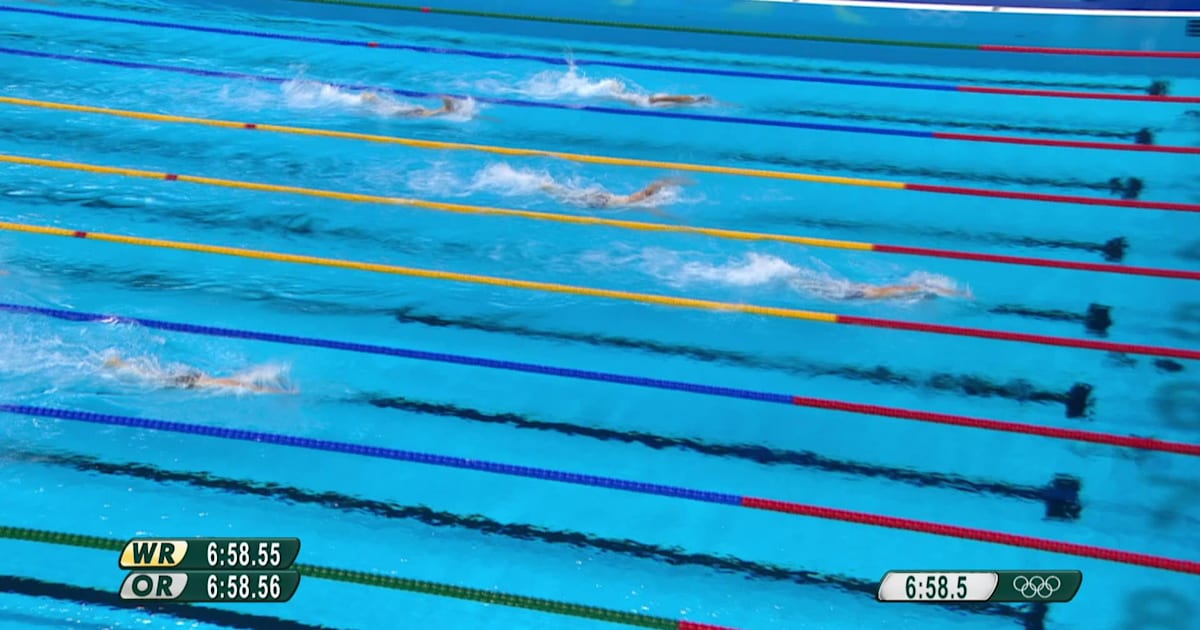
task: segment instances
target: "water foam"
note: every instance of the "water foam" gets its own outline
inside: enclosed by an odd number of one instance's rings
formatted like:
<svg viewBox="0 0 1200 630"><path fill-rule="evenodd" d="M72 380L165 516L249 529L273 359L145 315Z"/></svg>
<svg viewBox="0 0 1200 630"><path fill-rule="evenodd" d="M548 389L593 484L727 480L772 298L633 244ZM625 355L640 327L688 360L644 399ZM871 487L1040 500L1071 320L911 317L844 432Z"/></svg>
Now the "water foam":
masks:
<svg viewBox="0 0 1200 630"><path fill-rule="evenodd" d="M469 185L470 190L489 192L506 196L548 195L559 202L583 208L593 207L589 202L595 198L611 196L613 192L593 182L589 182L576 177L557 178L548 171L528 168L517 168L505 162L490 164L476 173ZM621 207L636 209L656 209L679 202L682 198L681 181L671 182L646 199L625 204ZM623 191L630 194L635 190Z"/></svg>
<svg viewBox="0 0 1200 630"><path fill-rule="evenodd" d="M316 81L299 78L281 84L281 89L285 105L293 109L339 112L352 111L366 112L381 117L408 117L423 109L424 105L401 99L389 94L366 91L355 91ZM482 107L473 99L455 99L452 111L437 118L460 122L474 119Z"/></svg>
<svg viewBox="0 0 1200 630"><path fill-rule="evenodd" d="M885 279L867 284L849 279L818 258L812 257L807 264L795 264L777 256L753 252L715 264L699 253L686 253L656 248L648 248L638 251L625 250L612 254L591 252L582 259L586 263L610 267L633 266L669 285L678 288L701 285L735 288L771 288L794 291L808 297L830 301L840 301L859 297L864 286L898 285L919 287L929 294L971 296L970 289L947 276L923 271L912 272L898 279ZM890 301L900 303L915 303L927 296L918 291L914 294L895 298Z"/></svg>

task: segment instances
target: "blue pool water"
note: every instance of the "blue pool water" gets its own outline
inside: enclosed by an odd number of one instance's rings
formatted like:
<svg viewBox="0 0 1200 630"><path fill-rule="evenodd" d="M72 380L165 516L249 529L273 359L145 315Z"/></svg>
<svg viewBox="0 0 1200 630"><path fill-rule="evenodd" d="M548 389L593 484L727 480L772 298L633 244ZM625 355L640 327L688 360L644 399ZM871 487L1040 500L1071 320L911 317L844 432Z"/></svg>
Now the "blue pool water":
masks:
<svg viewBox="0 0 1200 630"><path fill-rule="evenodd" d="M1200 606L1194 575L958 538L470 470L12 413L0 415L0 525L96 536L300 536L302 562L737 628L1191 628ZM675 391L174 331L115 321L75 321L0 309L0 403L211 425L558 470L929 521L1195 561L1200 491L1194 457ZM1200 204L1195 155L981 143L489 103L493 98L650 111L609 97L614 79L637 91L713 95L716 105L666 111L761 120L1128 143L1144 128L1162 145L1200 147L1196 104L1041 98L882 88L347 47L6 11L0 41L2 97L398 137L908 182L1113 199L1110 178L1140 178L1143 200ZM0 303L353 342L1193 443L1200 433L1194 361L704 310L6 231L0 232ZM1194 350L1200 337L1200 303L1191 281L844 250L456 212L4 162L2 221L596 288L1093 340L1081 318L1092 304L1112 308L1106 340ZM1100 263L1103 244L1125 238L1122 265L1196 270L1200 254L1193 213L937 194L703 173L634 208L592 211L549 196L543 186L630 193L673 171L153 121L0 102L0 155L297 187L564 214ZM0 538L0 627L602 628L610 623L307 577L289 604L210 606L255 617L219 618L193 608L148 612L106 605L123 577L111 552ZM725 56L277 17L148 2L58 3L55 11L334 38L597 60L827 76L1135 94L1162 77L1150 61L1143 75L1041 73L955 68ZM874 589L886 570L911 569L1082 569L1084 585L1072 604L968 606L876 603ZM175 389L103 365L114 353L160 374L185 366L296 391L292 396ZM846 301L859 282L970 292L974 299ZM386 114L437 99L389 96L387 89L474 96L458 115L411 120ZM1046 518L1047 490L1055 476L1080 482L1078 517ZM1200 95L1200 80L1172 79L1171 94ZM338 85L375 86L381 107Z"/></svg>

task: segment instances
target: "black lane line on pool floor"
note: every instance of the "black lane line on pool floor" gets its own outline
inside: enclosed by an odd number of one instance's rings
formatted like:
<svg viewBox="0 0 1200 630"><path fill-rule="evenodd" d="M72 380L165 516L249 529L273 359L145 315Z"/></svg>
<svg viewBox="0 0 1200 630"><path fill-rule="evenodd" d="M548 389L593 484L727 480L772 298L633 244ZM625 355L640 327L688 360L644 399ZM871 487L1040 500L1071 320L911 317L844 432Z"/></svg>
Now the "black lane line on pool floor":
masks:
<svg viewBox="0 0 1200 630"><path fill-rule="evenodd" d="M926 377L896 371L882 365L872 367L818 363L794 357L772 359L743 352L594 333L544 329L505 323L494 317L451 317L419 312L415 306L397 309L388 309L401 324L418 324L435 328L450 328L604 347L682 357L694 360L811 376L830 376L875 384L912 388L920 387L964 396L985 397L995 396L1020 402L1061 403L1066 407L1066 418L1077 418L1087 416L1092 410L1094 387L1086 383L1076 383L1065 392L1056 392L1037 387L1023 379L1005 383L997 383L980 376L936 372Z"/></svg>
<svg viewBox="0 0 1200 630"><path fill-rule="evenodd" d="M35 193L27 188L8 189L0 185L0 197L5 203L58 206L68 203L90 209L113 210L136 209L147 215L211 227L229 229L235 221L239 226L258 232L270 230L285 236L313 236L322 235L404 248L408 244L395 238L380 237L379 232L348 227L336 228L322 228L323 221L298 211L293 214L243 217L241 209L220 205L209 207L190 207L174 201L169 208L148 206L142 199L132 200L119 192L103 193L69 190L45 190ZM1017 246L1035 249L1067 249L1100 253L1104 260L1115 263L1122 262L1128 249L1128 241L1123 237L1116 237L1102 243L1056 239L1047 239L998 233L977 233L932 227L921 227L832 219L808 219L790 214L762 213L756 218L774 223L809 228L841 230L856 232L886 230L890 233L903 233L964 241ZM226 214L238 215L233 219L223 219ZM17 191L20 195L4 194Z"/></svg>
<svg viewBox="0 0 1200 630"><path fill-rule="evenodd" d="M1082 313L1052 309L1037 309L1020 305L1006 304L988 308L989 313L1000 315L1011 315L1042 320L1079 323L1083 325L1085 334L1101 337L1107 337L1109 328L1113 325L1112 315L1112 307L1098 304L1092 302Z"/></svg>
<svg viewBox="0 0 1200 630"><path fill-rule="evenodd" d="M321 492L275 483L223 477L204 472L173 471L142 463L109 463L86 455L12 450L0 455L0 461L5 459L67 467L83 472L136 478L160 484L179 484L196 488L270 499L287 504L311 505L330 510L371 515L389 519L414 521L433 528L457 528L485 535L501 536L515 540L544 543L605 552L652 561L663 565L700 567L719 573L737 574L750 580L772 580L810 586L828 587L874 599L878 585L877 581L789 568L727 556L688 552L678 547L666 547L624 539L610 539L576 531L550 529L531 524L504 523L479 515L464 515L344 494L332 491ZM943 604L939 606L956 611L1015 618L1023 621L1027 614L1020 607L1002 604Z"/></svg>
<svg viewBox="0 0 1200 630"><path fill-rule="evenodd" d="M959 396L1008 399L1019 403L1062 404L1066 418L1082 418L1090 415L1094 407L1094 386L1079 381L1063 392L1053 391L1022 379L999 383L981 376L940 372L924 376L894 370L883 365L869 367L815 362L796 357L772 358L736 351L577 331L540 329L505 323L494 317L446 316L420 312L416 306L365 307L336 302L284 296L263 287L243 287L234 292L229 291L233 284L221 287L201 286L174 275L136 270L122 270L97 264L84 267L64 265L60 260L13 257L6 262L10 267L20 266L42 276L54 276L79 282L114 285L137 291L185 290L194 295L198 292L215 292L224 299L233 296L242 301L264 303L273 308L310 315L388 316L402 324L416 324L440 328L455 328L495 334L507 334L527 338L588 345L680 357L697 361L810 376L825 376L902 388L920 388Z"/></svg>
<svg viewBox="0 0 1200 630"><path fill-rule="evenodd" d="M800 159L778 154L752 154L683 144L661 145L639 142L614 141L608 138L573 136L564 132L548 133L540 131L536 134L539 146L546 146L556 136L569 143L563 146L588 147L588 153L618 154L624 149L639 147L641 151L652 150L659 155L690 155L689 160L715 162L703 159L706 155L714 157L719 164L735 163L744 167L747 162L788 168L821 175L850 177L883 176L893 179L908 180L915 179L924 183L969 184L1042 190L1102 192L1125 199L1138 199L1144 191L1144 179L1139 177L1114 176L1092 181L1075 178L1059 178L912 167L871 162L858 163L836 159L814 158ZM141 140L120 136L121 128L111 127L100 130L72 125L72 144L85 147L91 153L116 156L125 166L130 156L137 156L143 165L145 156L201 162L206 159L219 159L228 163L229 156L212 154L224 145L210 144L196 145L190 140L175 141L175 135L170 142ZM63 128L22 124L0 125L0 139L22 144L36 141L61 147ZM284 159L289 176L302 178L307 182L322 180L332 174L315 169L312 164L296 160L292 154L278 153L278 159ZM243 152L244 167L270 171L277 168L269 164L271 157ZM512 139L519 146L529 145L529 134ZM491 134L477 134L473 140L490 139ZM1127 183L1135 180L1143 183L1135 187ZM422 137L429 134L411 133L412 137ZM503 138L494 142L506 143L511 141ZM54 124L61 125L63 118L58 118ZM506 132L494 135L507 136Z"/></svg>
<svg viewBox="0 0 1200 630"><path fill-rule="evenodd" d="M492 413L455 405L376 395L363 395L349 400L353 402L364 402L378 408L400 410L416 414L455 418L480 423L505 425L518 428L627 444L638 444L655 450L672 449L729 459L739 459L765 465L785 465L866 478L881 478L918 487L946 488L977 494L1036 501L1043 503L1043 518L1066 521L1078 521L1083 508L1080 496L1082 482L1076 477L1064 474L1055 475L1047 485L1039 487L996 481L975 480L959 475L936 473L829 458L811 451L797 451L752 444L727 444L706 442L700 439L665 436L635 431L621 431L556 421L538 420L525 415L513 413Z"/></svg>
<svg viewBox="0 0 1200 630"><path fill-rule="evenodd" d="M989 308L988 312L1000 315L1010 315L1043 320L1083 323L1085 334L1106 337L1112 322L1111 307L1092 303L1082 314L1052 309L1043 309L1022 305L1000 305ZM281 231L297 234L310 235L314 230L313 226L314 220L307 220L305 225L297 225L297 216L293 215L283 220L272 221L268 218L262 221L241 221L244 227L255 226L257 231L274 226ZM355 230L351 228L342 228L336 235L343 238L347 237L367 241L381 241L379 237L373 232ZM208 218L204 223L211 226L228 227L228 222L212 220L212 211L197 213L189 218L173 207L168 216L178 219L182 217L194 220L202 216ZM137 207L137 204L120 204L106 202L102 199L83 201L71 200L85 207L106 207L110 208ZM469 244L447 244L443 245L447 251L457 253ZM421 253L416 249L409 247L407 253ZM334 231L326 230L331 235L335 235Z"/></svg>
<svg viewBox="0 0 1200 630"><path fill-rule="evenodd" d="M72 602L79 604L105 607L110 609L135 611L179 619L184 619L227 628L242 628L250 630L332 630L329 626L309 624L263 615L236 612L202 606L161 603L146 600L130 601L121 600L117 593L103 590L23 577L0 575L0 593L7 593ZM78 624L68 624L72 628L79 628ZM41 617L29 616L30 621ZM0 621L6 613L0 612ZM111 627L97 625L93 627Z"/></svg>
<svg viewBox="0 0 1200 630"><path fill-rule="evenodd" d="M1131 174L1117 175L1095 180L952 170L882 163L878 161L856 162L830 158L798 158L778 153L759 153L741 150L715 149L707 145L691 145L683 143L666 144L581 134L574 127L568 130L538 130L536 134L537 146L531 145L529 131L517 133L506 128L491 128L473 137L474 141L486 141L495 145L527 148L568 147L588 147L588 153L654 159L667 155L687 155L689 161L752 168L759 167L798 171L827 176L853 177L884 176L889 179L907 181L984 184L1025 189L1049 188L1058 190L1102 192L1117 197L1136 200L1145 190L1145 178ZM428 128L412 126L408 135L419 139L442 140L443 136ZM1141 187L1135 190L1128 183L1133 180L1141 181ZM1114 179L1118 185L1114 190Z"/></svg>

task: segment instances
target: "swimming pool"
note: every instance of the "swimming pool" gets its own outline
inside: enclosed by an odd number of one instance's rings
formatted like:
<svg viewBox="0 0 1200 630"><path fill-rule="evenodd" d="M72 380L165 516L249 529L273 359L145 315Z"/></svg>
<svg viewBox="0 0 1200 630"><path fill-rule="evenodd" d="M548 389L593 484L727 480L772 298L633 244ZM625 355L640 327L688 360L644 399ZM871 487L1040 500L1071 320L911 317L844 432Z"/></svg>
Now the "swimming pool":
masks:
<svg viewBox="0 0 1200 630"><path fill-rule="evenodd" d="M0 61L4 228L0 235L0 416L3 420L0 626L576 628L715 626L746 629L894 627L1062 628L1187 626L1196 610L1196 440L1197 238L1198 81L1159 73L1106 75L770 58L481 36L438 30L134 2L7 7ZM343 571L305 579L289 604L123 607L114 597L123 575L103 540L145 536L299 536L301 563ZM1071 604L878 604L874 590L888 569L1082 569L1084 585ZM293 396L161 387L180 365L293 390ZM600 191L628 194L667 174L691 179L632 207L594 209L578 202ZM973 298L857 300L865 285L918 285L920 294L969 290ZM638 99L655 92L711 95L717 103L685 108L650 108ZM439 93L473 97L449 117L392 117L408 106L436 107ZM1142 99L1030 96L1029 90L1091 92ZM146 375L103 366L117 352ZM1145 99L1153 81L1170 81L1169 98ZM949 84L1017 91L1007 94L941 89Z"/></svg>

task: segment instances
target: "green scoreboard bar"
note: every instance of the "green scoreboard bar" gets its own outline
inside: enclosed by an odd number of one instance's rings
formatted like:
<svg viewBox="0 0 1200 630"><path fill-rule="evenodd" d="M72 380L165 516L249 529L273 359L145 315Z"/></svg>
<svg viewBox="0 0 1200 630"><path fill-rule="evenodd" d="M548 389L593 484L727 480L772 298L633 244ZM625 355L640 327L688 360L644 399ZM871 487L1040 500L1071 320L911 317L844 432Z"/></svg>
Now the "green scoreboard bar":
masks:
<svg viewBox="0 0 1200 630"><path fill-rule="evenodd" d="M297 538L204 538L170 539L155 538L151 539L134 539L127 542L120 556L119 567L125 569L135 569L222 570L284 570L291 567L299 553L301 541Z"/></svg>

